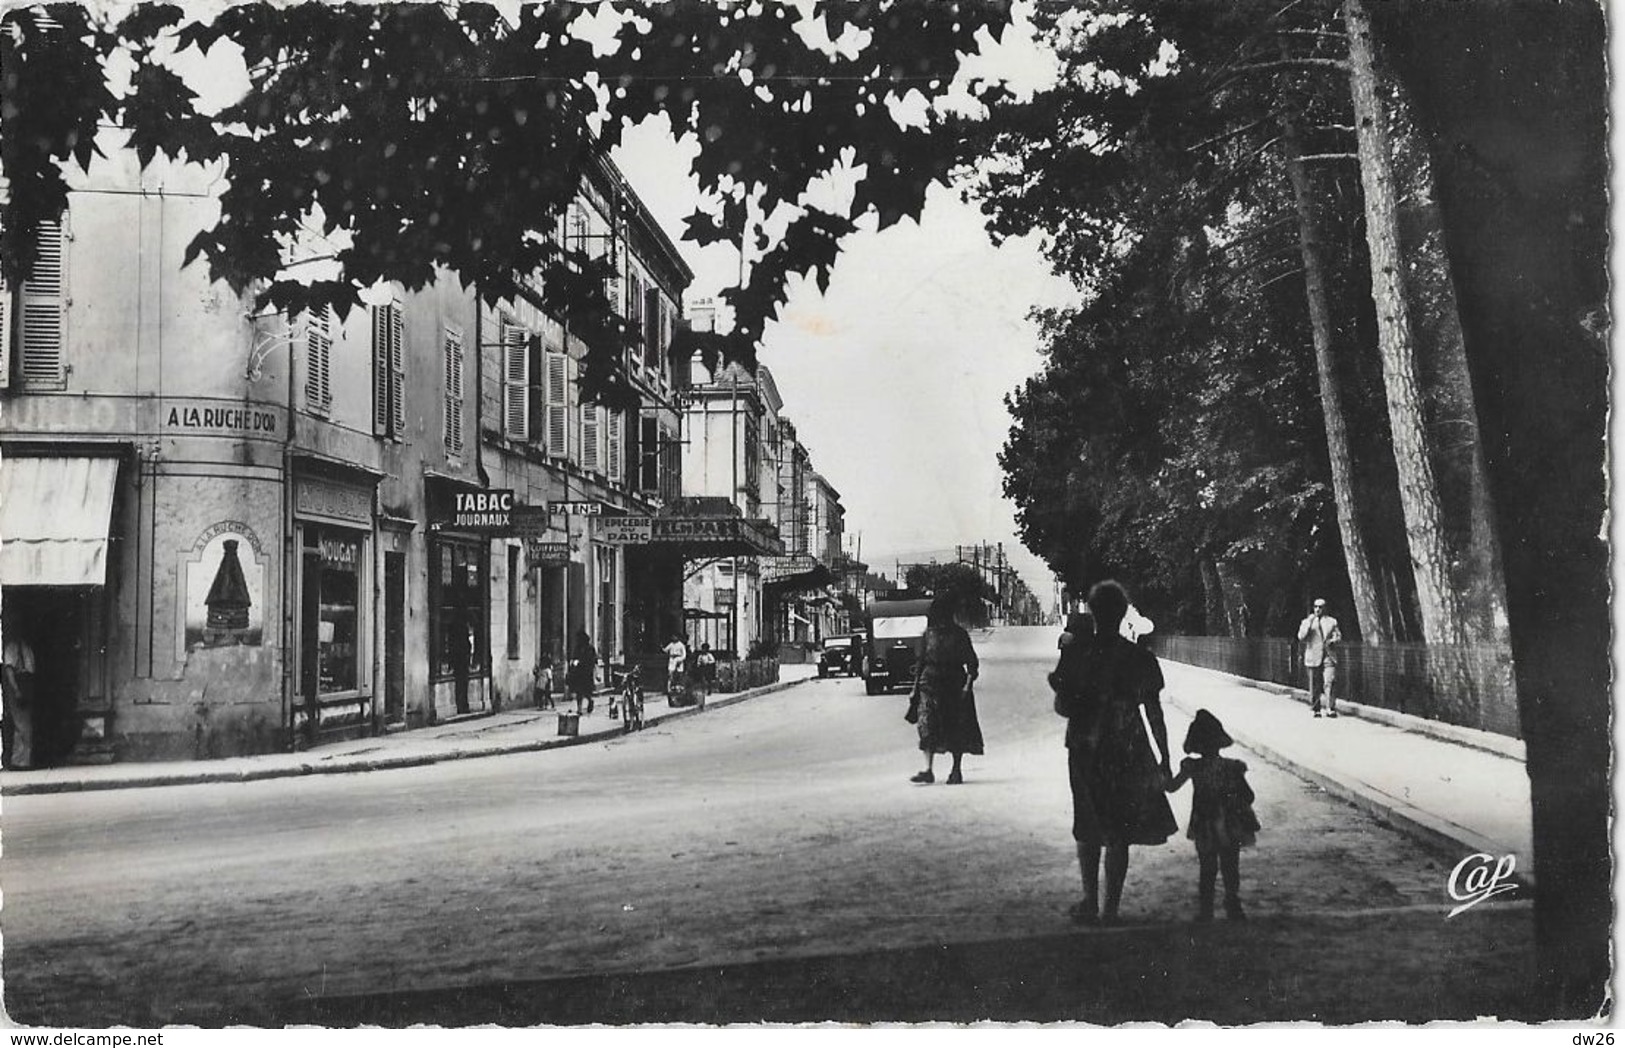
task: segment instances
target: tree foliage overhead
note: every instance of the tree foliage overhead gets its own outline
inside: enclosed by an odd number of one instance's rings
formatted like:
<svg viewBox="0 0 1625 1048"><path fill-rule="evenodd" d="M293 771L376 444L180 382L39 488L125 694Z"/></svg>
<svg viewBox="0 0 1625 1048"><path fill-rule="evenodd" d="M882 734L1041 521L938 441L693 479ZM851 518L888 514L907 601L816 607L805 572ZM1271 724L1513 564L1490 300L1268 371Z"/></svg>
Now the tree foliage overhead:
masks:
<svg viewBox="0 0 1625 1048"><path fill-rule="evenodd" d="M1042 4L1036 21L1061 60L1062 73L1050 91L995 106L981 151L1000 159L978 169L975 190L996 236L1043 230L1051 262L1090 296L1082 307L1045 318L1047 368L1010 402L1016 423L1001 459L1025 538L1075 588L1112 573L1156 594L1168 619L1203 629L1205 563L1239 571L1262 598L1258 628L1290 613L1282 601L1341 573L1299 256L1299 226L1279 147L1284 121L1299 121L1313 150L1330 156L1347 148L1347 89L1338 82L1330 4L1205 3L1125 0L1091 5ZM1340 296L1335 312L1349 342L1369 315L1356 220L1327 228ZM1354 182L1333 161L1319 180L1331 215L1346 217ZM1351 357L1342 363L1357 406L1371 403L1369 363ZM1387 465L1363 462L1362 481L1381 485ZM1381 429L1380 413L1367 410L1357 428Z"/></svg>
<svg viewBox="0 0 1625 1048"><path fill-rule="evenodd" d="M945 180L958 151L942 101L957 89L990 99L997 88L955 83L964 58L1001 35L1009 19L1008 0L872 0L816 3L611 0L593 6L555 0L502 12L490 4L246 4L201 21L173 4L142 5L117 22L100 21L69 5L54 7L50 29L24 10L7 13L0 42L6 80L5 167L14 188L0 244L9 277L28 271L26 240L37 222L58 213L65 196L59 164L69 157L88 167L91 131L99 118L125 124L144 164L158 153L226 166L221 218L189 246L214 277L279 309L296 310L328 302L345 311L379 280L420 288L443 268L492 301L507 299L536 277L554 309L569 306L573 327L593 332L584 384L590 396L625 396L618 349L630 332L613 319L593 252L550 236L586 173L635 123L660 114L701 144L693 169L707 201L687 222L687 239L739 243L753 259L744 285L724 292L737 321L723 352L749 362L765 325L776 317L791 278L808 274L825 286L842 239L867 220L882 228L920 213L929 184ZM227 44L240 48L250 84L245 96L208 115L166 57L194 48L210 53ZM337 278L303 281L286 269L290 243L312 229L336 244ZM811 204L808 191L843 177L857 182L844 208ZM119 50L136 60L128 92L112 95L102 73ZM43 133L12 121L14 102L38 114ZM594 34L607 24L614 39L599 47Z"/></svg>

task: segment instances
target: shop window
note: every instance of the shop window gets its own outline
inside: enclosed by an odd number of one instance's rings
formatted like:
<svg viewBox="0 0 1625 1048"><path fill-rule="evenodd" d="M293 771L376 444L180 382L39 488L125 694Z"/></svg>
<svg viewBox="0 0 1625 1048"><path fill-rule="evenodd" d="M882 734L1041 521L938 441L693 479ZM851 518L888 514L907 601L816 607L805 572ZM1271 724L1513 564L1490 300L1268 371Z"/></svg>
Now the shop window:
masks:
<svg viewBox="0 0 1625 1048"><path fill-rule="evenodd" d="M432 668L435 680L455 679L461 672L472 678L481 675L487 663L489 628L485 578L486 550L479 543L440 539L430 545Z"/></svg>
<svg viewBox="0 0 1625 1048"><path fill-rule="evenodd" d="M362 541L360 537L337 529L307 525L303 534L306 548L315 550L318 556L306 562L317 570L316 587L317 618L314 655L318 669L318 692L323 695L356 691L359 685L359 605Z"/></svg>

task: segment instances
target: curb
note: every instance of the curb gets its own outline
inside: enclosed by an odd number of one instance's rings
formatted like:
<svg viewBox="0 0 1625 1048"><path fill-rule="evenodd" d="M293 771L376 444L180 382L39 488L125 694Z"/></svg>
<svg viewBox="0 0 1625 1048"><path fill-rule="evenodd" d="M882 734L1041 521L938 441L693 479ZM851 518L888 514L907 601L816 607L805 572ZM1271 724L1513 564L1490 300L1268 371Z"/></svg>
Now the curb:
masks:
<svg viewBox="0 0 1625 1048"><path fill-rule="evenodd" d="M1347 715L1381 724L1526 763L1526 747L1523 740L1476 729L1446 723L1340 698L1338 705L1339 715ZM1308 692L1304 689L1272 682L1252 679L1195 664L1168 660L1188 667L1217 675L1232 682L1293 699L1305 705L1309 702Z"/></svg>
<svg viewBox="0 0 1625 1048"><path fill-rule="evenodd" d="M620 726L577 735L515 742L459 747L441 751L302 762L298 764L259 768L219 769L202 768L176 773L95 780L19 782L0 785L0 797L86 792L194 784L237 783L328 774L346 774L403 769L452 761L535 752L621 738L629 734ZM793 687L813 678L778 682L707 701L706 708L723 708ZM644 728L702 713L703 709L694 705L644 716Z"/></svg>
<svg viewBox="0 0 1625 1048"><path fill-rule="evenodd" d="M1286 756L1233 727L1226 727L1238 745L1254 753L1267 762L1319 787L1326 792L1390 824L1426 845L1454 860L1460 860L1462 846L1480 853L1501 854L1503 845L1447 820L1433 815L1386 793L1374 785L1318 771ZM1535 875L1526 869L1512 873L1512 879L1529 892L1535 888ZM1166 692L1168 701L1188 716L1195 716L1195 707Z"/></svg>

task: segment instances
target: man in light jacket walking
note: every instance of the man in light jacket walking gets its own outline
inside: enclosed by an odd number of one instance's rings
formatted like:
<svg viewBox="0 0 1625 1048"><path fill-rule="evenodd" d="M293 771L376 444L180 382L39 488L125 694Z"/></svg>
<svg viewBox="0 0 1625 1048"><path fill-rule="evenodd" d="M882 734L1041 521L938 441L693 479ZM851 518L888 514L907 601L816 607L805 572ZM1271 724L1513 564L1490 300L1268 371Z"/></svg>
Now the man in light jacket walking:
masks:
<svg viewBox="0 0 1625 1048"><path fill-rule="evenodd" d="M1302 644L1303 663L1307 673L1313 716L1322 717L1322 694L1325 696L1329 717L1337 718L1335 691L1337 660L1337 646L1342 638L1337 620L1326 613L1327 601L1318 598L1313 601L1312 610L1299 626L1298 639Z"/></svg>

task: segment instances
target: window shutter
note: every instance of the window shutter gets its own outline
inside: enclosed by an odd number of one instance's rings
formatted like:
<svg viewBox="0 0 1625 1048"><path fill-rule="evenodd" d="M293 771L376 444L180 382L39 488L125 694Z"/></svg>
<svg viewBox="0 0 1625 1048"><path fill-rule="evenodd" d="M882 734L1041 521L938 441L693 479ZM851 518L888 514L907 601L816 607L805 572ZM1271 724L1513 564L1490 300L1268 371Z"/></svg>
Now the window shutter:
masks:
<svg viewBox="0 0 1625 1048"><path fill-rule="evenodd" d="M623 474L623 453L622 434L623 412L613 410L608 413L607 420L606 452L607 464L606 475L611 482L619 483Z"/></svg>
<svg viewBox="0 0 1625 1048"><path fill-rule="evenodd" d="M404 397L405 379L404 340L404 315L399 305L391 305L390 309L390 413L391 433L396 436L403 435L405 428L405 414Z"/></svg>
<svg viewBox="0 0 1625 1048"><path fill-rule="evenodd" d="M582 411L582 447L581 464L584 469L595 472L602 472L601 448L602 430L601 422L602 408L597 405L584 405Z"/></svg>
<svg viewBox="0 0 1625 1048"><path fill-rule="evenodd" d="M329 412L331 405L330 369L332 340L332 311L329 305L307 314L306 369L305 399L307 410L324 415Z"/></svg>
<svg viewBox="0 0 1625 1048"><path fill-rule="evenodd" d="M562 459L568 456L567 356L562 353L551 352L546 355L546 451L549 456Z"/></svg>
<svg viewBox="0 0 1625 1048"><path fill-rule="evenodd" d="M529 432L527 414L529 390L529 357L527 341L528 331L515 325L503 324L501 338L504 356L503 389L503 407L504 433L509 439L527 441Z"/></svg>
<svg viewBox="0 0 1625 1048"><path fill-rule="evenodd" d="M463 368L464 364L464 346L461 334L448 327L445 332L444 352L445 356L445 445L447 453L452 456L461 456L464 446L463 426L464 404Z"/></svg>
<svg viewBox="0 0 1625 1048"><path fill-rule="evenodd" d="M373 372L373 422L375 435L385 436L389 435L390 411L390 359L388 306L375 306L371 308L372 326Z"/></svg>
<svg viewBox="0 0 1625 1048"><path fill-rule="evenodd" d="M63 352L65 321L65 265L64 234L61 222L41 222L38 231L38 256L31 276L22 283L20 309L20 347L21 379L28 384L59 387L64 381Z"/></svg>
<svg viewBox="0 0 1625 1048"><path fill-rule="evenodd" d="M11 298L10 289L3 277L0 277L0 389L8 388L10 384L11 344Z"/></svg>

